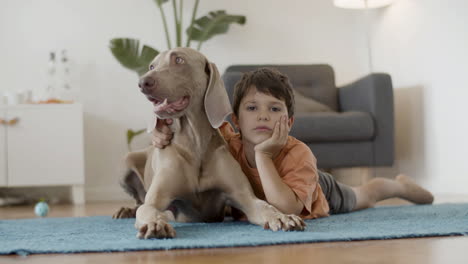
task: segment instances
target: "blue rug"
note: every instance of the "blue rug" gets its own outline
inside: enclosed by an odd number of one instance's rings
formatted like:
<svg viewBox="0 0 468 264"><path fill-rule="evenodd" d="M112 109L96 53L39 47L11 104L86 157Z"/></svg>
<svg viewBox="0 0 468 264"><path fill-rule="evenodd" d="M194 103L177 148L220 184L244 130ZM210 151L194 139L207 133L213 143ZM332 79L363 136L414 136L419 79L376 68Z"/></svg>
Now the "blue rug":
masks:
<svg viewBox="0 0 468 264"><path fill-rule="evenodd" d="M115 251L154 250L251 246L336 241L372 240L418 237L468 235L468 204L439 204L441 205L407 206L391 206L379 207L351 213L331 216L330 217L306 221L308 226L305 232L274 232L246 222L200 223L173 223L177 233L177 237L173 239L159 239L142 240L136 239L136 231L134 227L134 219L126 219L114 220L109 216L80 217L76 218L46 218L11 220L0 220L0 254L13 254L24 255L42 253L110 252Z"/></svg>

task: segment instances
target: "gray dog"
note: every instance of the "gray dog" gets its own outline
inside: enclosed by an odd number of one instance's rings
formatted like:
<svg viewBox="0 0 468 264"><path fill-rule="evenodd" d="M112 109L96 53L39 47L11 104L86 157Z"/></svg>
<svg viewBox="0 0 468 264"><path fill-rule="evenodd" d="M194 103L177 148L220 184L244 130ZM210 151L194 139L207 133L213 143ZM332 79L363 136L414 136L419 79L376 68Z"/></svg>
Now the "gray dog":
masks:
<svg viewBox="0 0 468 264"><path fill-rule="evenodd" d="M174 229L168 222L173 220L185 222L210 222L223 220L226 206L231 206L240 210L245 214L250 222L274 230L304 230L305 224L300 217L293 215L285 215L271 205L255 196L247 178L238 163L231 155L227 145L217 128L222 124L226 116L231 113L230 103L216 66L208 61L204 55L190 48L175 48L158 55L150 65L148 72L141 77L139 84L141 91L154 105L154 109L157 119L173 118L174 122L171 126L174 134L171 144L163 149L150 147L142 151L129 153L126 159L130 172L124 177L123 186L137 201L137 208L122 208L114 214L114 218L136 217L135 226L138 230L137 237L142 238L173 238L176 233Z"/></svg>

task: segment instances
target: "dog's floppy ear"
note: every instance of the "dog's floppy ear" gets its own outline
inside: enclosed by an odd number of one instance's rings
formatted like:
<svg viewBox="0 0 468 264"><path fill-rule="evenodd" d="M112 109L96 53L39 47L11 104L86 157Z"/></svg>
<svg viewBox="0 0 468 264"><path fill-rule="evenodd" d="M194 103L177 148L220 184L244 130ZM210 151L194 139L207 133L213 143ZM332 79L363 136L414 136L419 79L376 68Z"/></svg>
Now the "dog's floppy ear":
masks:
<svg viewBox="0 0 468 264"><path fill-rule="evenodd" d="M223 82L220 77L219 73L215 64L207 62L207 67L209 76L209 80L205 95L204 101L205 111L207 115L208 119L210 123L213 128L219 128L222 124L226 117L232 112L230 102L225 88Z"/></svg>

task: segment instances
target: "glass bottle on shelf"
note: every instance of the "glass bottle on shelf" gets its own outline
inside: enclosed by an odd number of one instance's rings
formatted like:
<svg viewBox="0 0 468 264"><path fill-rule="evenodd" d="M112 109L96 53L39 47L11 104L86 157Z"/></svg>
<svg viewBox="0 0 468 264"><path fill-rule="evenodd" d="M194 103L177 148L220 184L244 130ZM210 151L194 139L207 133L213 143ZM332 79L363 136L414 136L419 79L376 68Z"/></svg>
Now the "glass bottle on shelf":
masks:
<svg viewBox="0 0 468 264"><path fill-rule="evenodd" d="M62 50L61 52L60 67L60 87L59 85L60 91L60 99L61 99L67 102L72 102L74 98L73 89L71 82L70 61L66 50Z"/></svg>
<svg viewBox="0 0 468 264"><path fill-rule="evenodd" d="M49 58L47 70L47 84L45 92L41 95L39 100L42 101L46 101L52 99L56 96L56 90L57 82L56 84L57 73L56 56L55 52L50 52L49 54Z"/></svg>

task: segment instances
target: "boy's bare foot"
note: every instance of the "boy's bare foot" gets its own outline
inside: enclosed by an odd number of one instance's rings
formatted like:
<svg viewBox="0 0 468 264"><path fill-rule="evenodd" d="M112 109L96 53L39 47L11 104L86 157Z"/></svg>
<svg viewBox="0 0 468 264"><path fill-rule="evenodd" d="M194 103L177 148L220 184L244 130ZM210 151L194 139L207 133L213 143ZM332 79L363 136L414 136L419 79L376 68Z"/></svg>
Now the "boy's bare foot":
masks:
<svg viewBox="0 0 468 264"><path fill-rule="evenodd" d="M427 190L418 185L412 180L407 176L403 174L400 174L396 176L395 180L403 185L404 189L404 193L402 198L404 198L411 202L415 203L416 204L432 204L434 199L433 195Z"/></svg>

